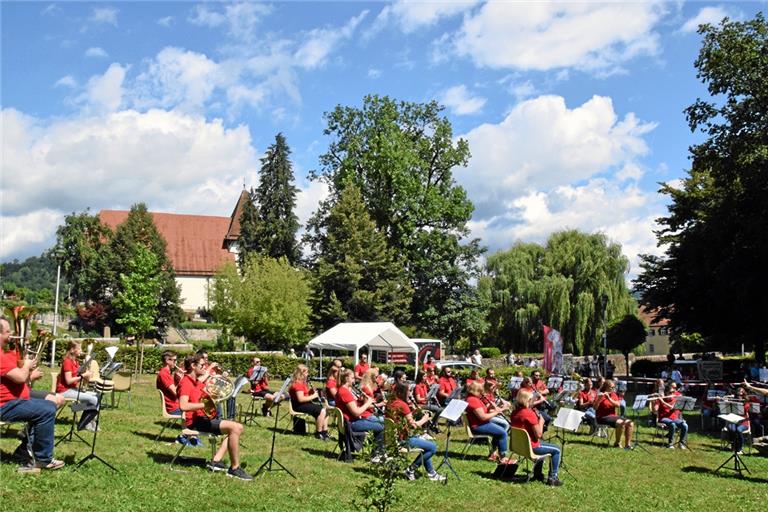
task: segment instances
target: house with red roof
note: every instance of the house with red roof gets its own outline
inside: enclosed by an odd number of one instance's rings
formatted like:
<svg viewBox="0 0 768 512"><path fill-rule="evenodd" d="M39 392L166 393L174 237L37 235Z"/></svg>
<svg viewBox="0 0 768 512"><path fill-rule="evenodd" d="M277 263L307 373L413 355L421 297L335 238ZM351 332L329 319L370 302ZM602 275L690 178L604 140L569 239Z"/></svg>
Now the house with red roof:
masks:
<svg viewBox="0 0 768 512"><path fill-rule="evenodd" d="M167 243L167 255L173 266L176 276L176 280L181 289L182 309L189 314L193 314L202 309L209 309L208 289L215 274L225 262L237 262L237 242L240 232L240 219L244 201L248 201L248 192L243 190L230 217L151 212L154 224ZM125 210L101 210L98 215L102 223L114 231L127 217L129 212Z"/></svg>
<svg viewBox="0 0 768 512"><path fill-rule="evenodd" d="M665 355L669 353L670 345L670 330L669 319L663 318L656 319L656 310L649 310L641 306L638 311L638 315L648 328L645 344L647 355Z"/></svg>

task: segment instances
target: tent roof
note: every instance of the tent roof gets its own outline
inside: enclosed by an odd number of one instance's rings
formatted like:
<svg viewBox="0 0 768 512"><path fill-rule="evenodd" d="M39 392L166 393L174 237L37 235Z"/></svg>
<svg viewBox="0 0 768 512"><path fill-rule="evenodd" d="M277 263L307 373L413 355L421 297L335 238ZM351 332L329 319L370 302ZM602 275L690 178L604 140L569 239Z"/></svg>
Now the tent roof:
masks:
<svg viewBox="0 0 768 512"><path fill-rule="evenodd" d="M371 350L406 351L418 353L418 347L401 331L393 324L389 322L373 322L369 323L341 323L312 339L308 344L310 348L329 350L340 350L353 351L367 345Z"/></svg>

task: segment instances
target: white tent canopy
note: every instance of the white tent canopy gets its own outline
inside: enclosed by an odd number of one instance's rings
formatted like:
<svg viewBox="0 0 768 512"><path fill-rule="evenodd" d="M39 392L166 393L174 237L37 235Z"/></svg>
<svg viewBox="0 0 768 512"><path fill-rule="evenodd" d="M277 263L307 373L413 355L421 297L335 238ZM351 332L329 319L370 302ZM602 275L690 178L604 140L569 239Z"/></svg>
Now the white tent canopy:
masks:
<svg viewBox="0 0 768 512"><path fill-rule="evenodd" d="M355 364L357 364L360 349L367 346L370 360L370 354L371 350L393 351L418 353L418 348L406 335L390 322L371 322L367 323L341 323L312 339L308 344L309 348L319 349L321 353L325 350L339 350L355 352Z"/></svg>

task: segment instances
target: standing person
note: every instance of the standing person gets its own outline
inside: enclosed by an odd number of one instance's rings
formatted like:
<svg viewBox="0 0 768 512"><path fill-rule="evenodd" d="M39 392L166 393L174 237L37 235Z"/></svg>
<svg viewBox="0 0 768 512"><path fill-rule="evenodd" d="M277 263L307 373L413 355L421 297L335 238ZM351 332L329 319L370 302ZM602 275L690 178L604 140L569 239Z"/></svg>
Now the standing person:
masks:
<svg viewBox="0 0 768 512"><path fill-rule="evenodd" d="M0 420L10 422L21 421L29 423L31 431L31 449L34 455L34 462L21 469L26 470L48 469L52 470L61 468L65 465L63 461L54 459L54 426L56 410L56 404L50 400L30 397L30 390L27 383L42 378L42 372L36 368L37 360L24 358L20 364L18 354L9 348L11 329L7 319L0 317Z"/></svg>
<svg viewBox="0 0 768 512"><path fill-rule="evenodd" d="M686 449L688 426L687 422L681 417L681 411L674 408L677 396L681 396L676 383L672 382L667 386L667 397L661 396L657 399L658 405L658 421L662 424L666 425L668 430L668 448L673 449L675 432L679 429L679 448Z"/></svg>
<svg viewBox="0 0 768 512"><path fill-rule="evenodd" d="M341 411L351 430L355 432L374 432L376 446L371 462L379 462L384 449L384 431L383 418L377 417L369 410L373 403L374 399L366 395L362 395L358 401L351 389L355 378L355 372L346 369L341 372L341 384L338 388L336 405Z"/></svg>
<svg viewBox="0 0 768 512"><path fill-rule="evenodd" d="M561 486L562 482L558 478L558 473L561 455L560 449L555 445L540 441L543 434L544 426L544 418L532 408L532 393L528 390L522 389L517 395L515 409L510 418L512 427L526 430L531 440L531 446L535 455L551 455L548 476L546 483L551 486ZM543 458L534 465L534 478L543 482Z"/></svg>
<svg viewBox="0 0 768 512"><path fill-rule="evenodd" d="M407 403L408 385L401 382L395 382L394 397L386 405L386 416L394 421L400 441L405 441L409 447L417 448L423 450L405 470L405 476L410 480L416 480L416 470L423 464L429 479L433 481L445 481L445 476L438 474L433 467L432 458L437 450L436 442L425 439L418 435L410 433L410 429L419 428L431 420L429 414L424 414L418 421L414 420L412 412Z"/></svg>
<svg viewBox="0 0 768 512"><path fill-rule="evenodd" d="M478 366L482 366L482 356L479 350L477 349L476 349L470 358L470 362L471 362L478 365Z"/></svg>
<svg viewBox="0 0 768 512"><path fill-rule="evenodd" d="M489 411L486 403L482 400L483 394L483 385L477 382L474 382L468 386L466 415L469 426L473 434L491 436L492 440L491 457L494 461L498 458L494 456L497 450L501 459L500 464L508 464L511 462L506 456L508 449L508 435L505 428L493 422L492 419L502 413L498 410Z"/></svg>
<svg viewBox="0 0 768 512"><path fill-rule="evenodd" d="M188 428L218 435L223 434L227 436L207 466L212 471L226 471L227 476L247 481L253 480L252 476L245 472L240 465L239 450L239 440L243 430L243 425L235 421L218 419L215 413L213 418L209 418L204 411L206 405L201 401L206 382L212 376L206 368L205 358L199 354L187 356L184 361L185 375L181 380L178 389L180 408L185 414L185 423ZM231 464L227 467L221 460L228 451Z"/></svg>
<svg viewBox="0 0 768 512"><path fill-rule="evenodd" d="M83 414L89 414L93 415L98 403L98 397L96 393L84 391L80 385L83 380L87 381L93 377L92 372L88 370L79 375L78 372L80 366L78 359L81 354L81 345L79 341L72 340L68 344L66 353L62 361L62 364L57 381L56 392L64 396L65 398L75 400L88 406L89 411L84 411ZM84 426L85 430L94 431L96 427L94 418Z"/></svg>
<svg viewBox="0 0 768 512"><path fill-rule="evenodd" d="M262 416L271 416L270 410L273 404L275 397L274 392L269 389L268 374L265 368L261 366L261 362L260 357L256 356L252 358L252 365L247 372L246 376L249 380L251 384L251 395L254 397L259 397L263 399L262 412ZM258 378L253 378L257 376L257 371L262 375ZM262 372L262 368L265 370Z"/></svg>
<svg viewBox="0 0 768 512"><path fill-rule="evenodd" d="M308 379L309 371L307 365L301 364L295 370L292 377L292 383L289 390L292 407L294 411L310 415L314 417L316 422L316 427L315 438L325 441L328 440L329 436L327 428L327 417L325 408L319 403L313 401L319 398L319 393L313 389L310 391L308 384Z"/></svg>
<svg viewBox="0 0 768 512"><path fill-rule="evenodd" d="M634 428L634 423L630 420L616 415L616 407L620 407L620 400L618 396L615 392L615 384L612 380L606 379L593 403L596 414L598 424L607 425L615 428L615 439L614 447L619 447L622 433L624 433L625 446L624 450L630 450L634 449L631 443L632 435Z"/></svg>
<svg viewBox="0 0 768 512"><path fill-rule="evenodd" d="M354 370L356 380L360 380L366 372L370 371L370 366L368 362L368 356L365 354L361 354L359 360L358 364L355 365Z"/></svg>

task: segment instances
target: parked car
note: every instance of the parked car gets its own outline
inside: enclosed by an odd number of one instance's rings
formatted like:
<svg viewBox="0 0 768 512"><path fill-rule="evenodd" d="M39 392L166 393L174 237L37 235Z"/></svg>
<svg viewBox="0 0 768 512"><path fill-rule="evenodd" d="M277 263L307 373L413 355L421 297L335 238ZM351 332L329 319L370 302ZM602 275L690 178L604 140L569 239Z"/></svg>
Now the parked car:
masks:
<svg viewBox="0 0 768 512"><path fill-rule="evenodd" d="M478 370L482 370L482 366L477 364L465 361L449 360L435 360L437 371L439 372L444 367L449 367L453 369L466 370L470 370L474 369Z"/></svg>

